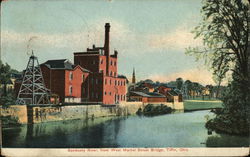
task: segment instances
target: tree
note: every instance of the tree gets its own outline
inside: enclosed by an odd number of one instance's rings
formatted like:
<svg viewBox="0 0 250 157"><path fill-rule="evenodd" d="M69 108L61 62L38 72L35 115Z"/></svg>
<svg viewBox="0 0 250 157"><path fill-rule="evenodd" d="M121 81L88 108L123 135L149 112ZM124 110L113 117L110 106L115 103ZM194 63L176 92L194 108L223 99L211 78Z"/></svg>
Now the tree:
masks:
<svg viewBox="0 0 250 157"><path fill-rule="evenodd" d="M6 63L7 64L3 64L0 60L0 84L4 85L3 86L3 95L6 96L7 94L7 85L10 80L11 74L11 70L10 66Z"/></svg>
<svg viewBox="0 0 250 157"><path fill-rule="evenodd" d="M249 76L248 71L248 59L249 55L247 51L248 47L249 33L249 3L236 0L222 0L218 1L210 0L203 0L202 14L203 20L198 27L197 26L193 32L196 34L196 38L200 37L203 38L203 42L204 46L202 49L198 48L188 48L186 52L188 53L195 54L199 58L204 57L206 61L214 71L214 73L218 80L223 79L226 73L231 70L245 80L247 80ZM239 69L239 71L235 70L236 63Z"/></svg>
<svg viewBox="0 0 250 157"><path fill-rule="evenodd" d="M248 114L249 113L250 91L250 79L249 64L250 54L249 50L250 22L250 13L249 2L245 0L221 0L217 1L211 0L203 0L203 6L201 10L202 18L201 23L197 26L193 32L196 38L203 38L203 47L197 47L193 48L189 47L185 53L195 55L199 59L204 58L206 63L213 71L216 80L220 86L221 82L226 76L227 72L232 72L232 80L228 87L228 90L224 96L223 101L224 107L222 115L217 115L214 121L218 123L223 123L224 126L230 126L229 129L225 129L226 132L231 129L232 133L239 133L243 131L235 131L242 126L249 127L250 122ZM224 125L226 116L229 122ZM211 122L209 126L213 126ZM236 124L238 120L240 123ZM237 110L233 109L237 108Z"/></svg>
<svg viewBox="0 0 250 157"><path fill-rule="evenodd" d="M209 94L209 99L211 99L213 97L214 93L214 86L212 85L206 85L207 90L208 88Z"/></svg>
<svg viewBox="0 0 250 157"><path fill-rule="evenodd" d="M183 83L183 79L181 78L177 78L176 81L177 89L182 90Z"/></svg>
<svg viewBox="0 0 250 157"><path fill-rule="evenodd" d="M190 80L186 80L184 83L184 85L186 89L186 91L185 91L188 97L192 95L189 94L191 94L192 86L192 82Z"/></svg>

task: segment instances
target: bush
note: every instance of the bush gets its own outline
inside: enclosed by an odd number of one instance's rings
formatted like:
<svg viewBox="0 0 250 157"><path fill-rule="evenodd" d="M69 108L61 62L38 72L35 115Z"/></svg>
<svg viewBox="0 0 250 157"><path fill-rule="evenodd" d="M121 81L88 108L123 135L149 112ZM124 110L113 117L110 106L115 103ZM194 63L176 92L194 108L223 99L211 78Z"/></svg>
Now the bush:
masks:
<svg viewBox="0 0 250 157"><path fill-rule="evenodd" d="M14 117L9 115L7 116L1 116L2 126L3 128L16 126L20 126L21 124L20 125L18 117Z"/></svg>
<svg viewBox="0 0 250 157"><path fill-rule="evenodd" d="M6 95L2 95L0 98L0 105L14 105L15 104L15 100L16 100L13 93L11 92L7 93Z"/></svg>
<svg viewBox="0 0 250 157"><path fill-rule="evenodd" d="M248 85L238 78L237 78L233 75L234 76L234 80L229 84L227 89L222 99L224 108L216 113L216 117L206 123L206 128L213 130L217 132L221 132L230 134L243 135L249 135L250 117L249 118L250 106L250 94Z"/></svg>
<svg viewBox="0 0 250 157"><path fill-rule="evenodd" d="M143 115L142 114L146 116L150 116L159 115L170 113L172 112L172 108L171 108L167 106L162 104L160 105L154 106L153 104L150 104L146 105L144 109L143 108L143 112L141 108L140 107L136 113L139 115Z"/></svg>

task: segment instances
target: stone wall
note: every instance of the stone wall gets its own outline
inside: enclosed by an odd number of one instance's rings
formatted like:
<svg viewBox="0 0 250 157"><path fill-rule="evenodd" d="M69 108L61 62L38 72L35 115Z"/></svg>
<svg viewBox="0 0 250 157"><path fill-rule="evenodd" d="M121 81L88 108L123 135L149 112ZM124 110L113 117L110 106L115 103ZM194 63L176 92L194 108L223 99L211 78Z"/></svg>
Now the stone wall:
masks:
<svg viewBox="0 0 250 157"><path fill-rule="evenodd" d="M115 107L103 107L100 105L75 105L73 106L60 106L40 107L33 107L33 109L34 110L30 111L34 113L29 115L33 116L33 118L32 122L35 123L45 122L54 121L66 120L79 119L86 119L102 117L115 116L117 115L117 108Z"/></svg>
<svg viewBox="0 0 250 157"><path fill-rule="evenodd" d="M80 119L91 119L100 117L119 116L125 116L135 114L139 108L144 108L148 103L136 102L124 102L118 105L65 105L59 106L61 105L51 106L34 106L16 105L8 106L7 108L1 109L1 116L5 116L9 115L13 117L18 117L19 123L24 124L31 123L29 124L36 123L67 120ZM156 104L164 104L174 109L183 109L183 103L153 103Z"/></svg>

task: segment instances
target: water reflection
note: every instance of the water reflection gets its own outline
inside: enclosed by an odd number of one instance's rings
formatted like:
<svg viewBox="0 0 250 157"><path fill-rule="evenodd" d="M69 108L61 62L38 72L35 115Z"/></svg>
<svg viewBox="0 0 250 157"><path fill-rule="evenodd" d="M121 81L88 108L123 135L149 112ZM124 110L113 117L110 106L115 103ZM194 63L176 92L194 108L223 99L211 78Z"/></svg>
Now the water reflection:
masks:
<svg viewBox="0 0 250 157"><path fill-rule="evenodd" d="M219 135L209 136L206 141L206 146L209 147L249 147L249 138L245 137L229 135L221 134Z"/></svg>
<svg viewBox="0 0 250 157"><path fill-rule="evenodd" d="M28 125L16 128L8 129L3 129L3 147L12 147L21 148L25 147L30 148L98 148L121 147L195 147L240 146L248 146L248 138L243 137L220 135L208 135L207 130L204 126L206 120L205 116L208 115L212 116L209 111L195 111L197 112L180 113L157 116L153 117L133 116L117 118L113 117L100 118L91 120L76 120L60 122L42 123L40 124Z"/></svg>

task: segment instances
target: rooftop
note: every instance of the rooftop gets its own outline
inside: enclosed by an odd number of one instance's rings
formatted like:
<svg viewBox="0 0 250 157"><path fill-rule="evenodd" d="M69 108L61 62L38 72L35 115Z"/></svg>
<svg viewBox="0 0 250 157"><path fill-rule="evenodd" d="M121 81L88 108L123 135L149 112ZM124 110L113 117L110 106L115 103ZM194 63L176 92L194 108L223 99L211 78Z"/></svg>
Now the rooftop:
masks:
<svg viewBox="0 0 250 157"><path fill-rule="evenodd" d="M130 93L134 94L145 97L165 97L165 96L159 93L153 92L147 92L147 93L134 91Z"/></svg>
<svg viewBox="0 0 250 157"><path fill-rule="evenodd" d="M42 64L40 65L44 65L51 69L62 69L69 70L73 70L77 65L72 64L69 60L65 59L61 59L59 60L49 60ZM88 72L89 72L88 70L81 67L83 71Z"/></svg>

